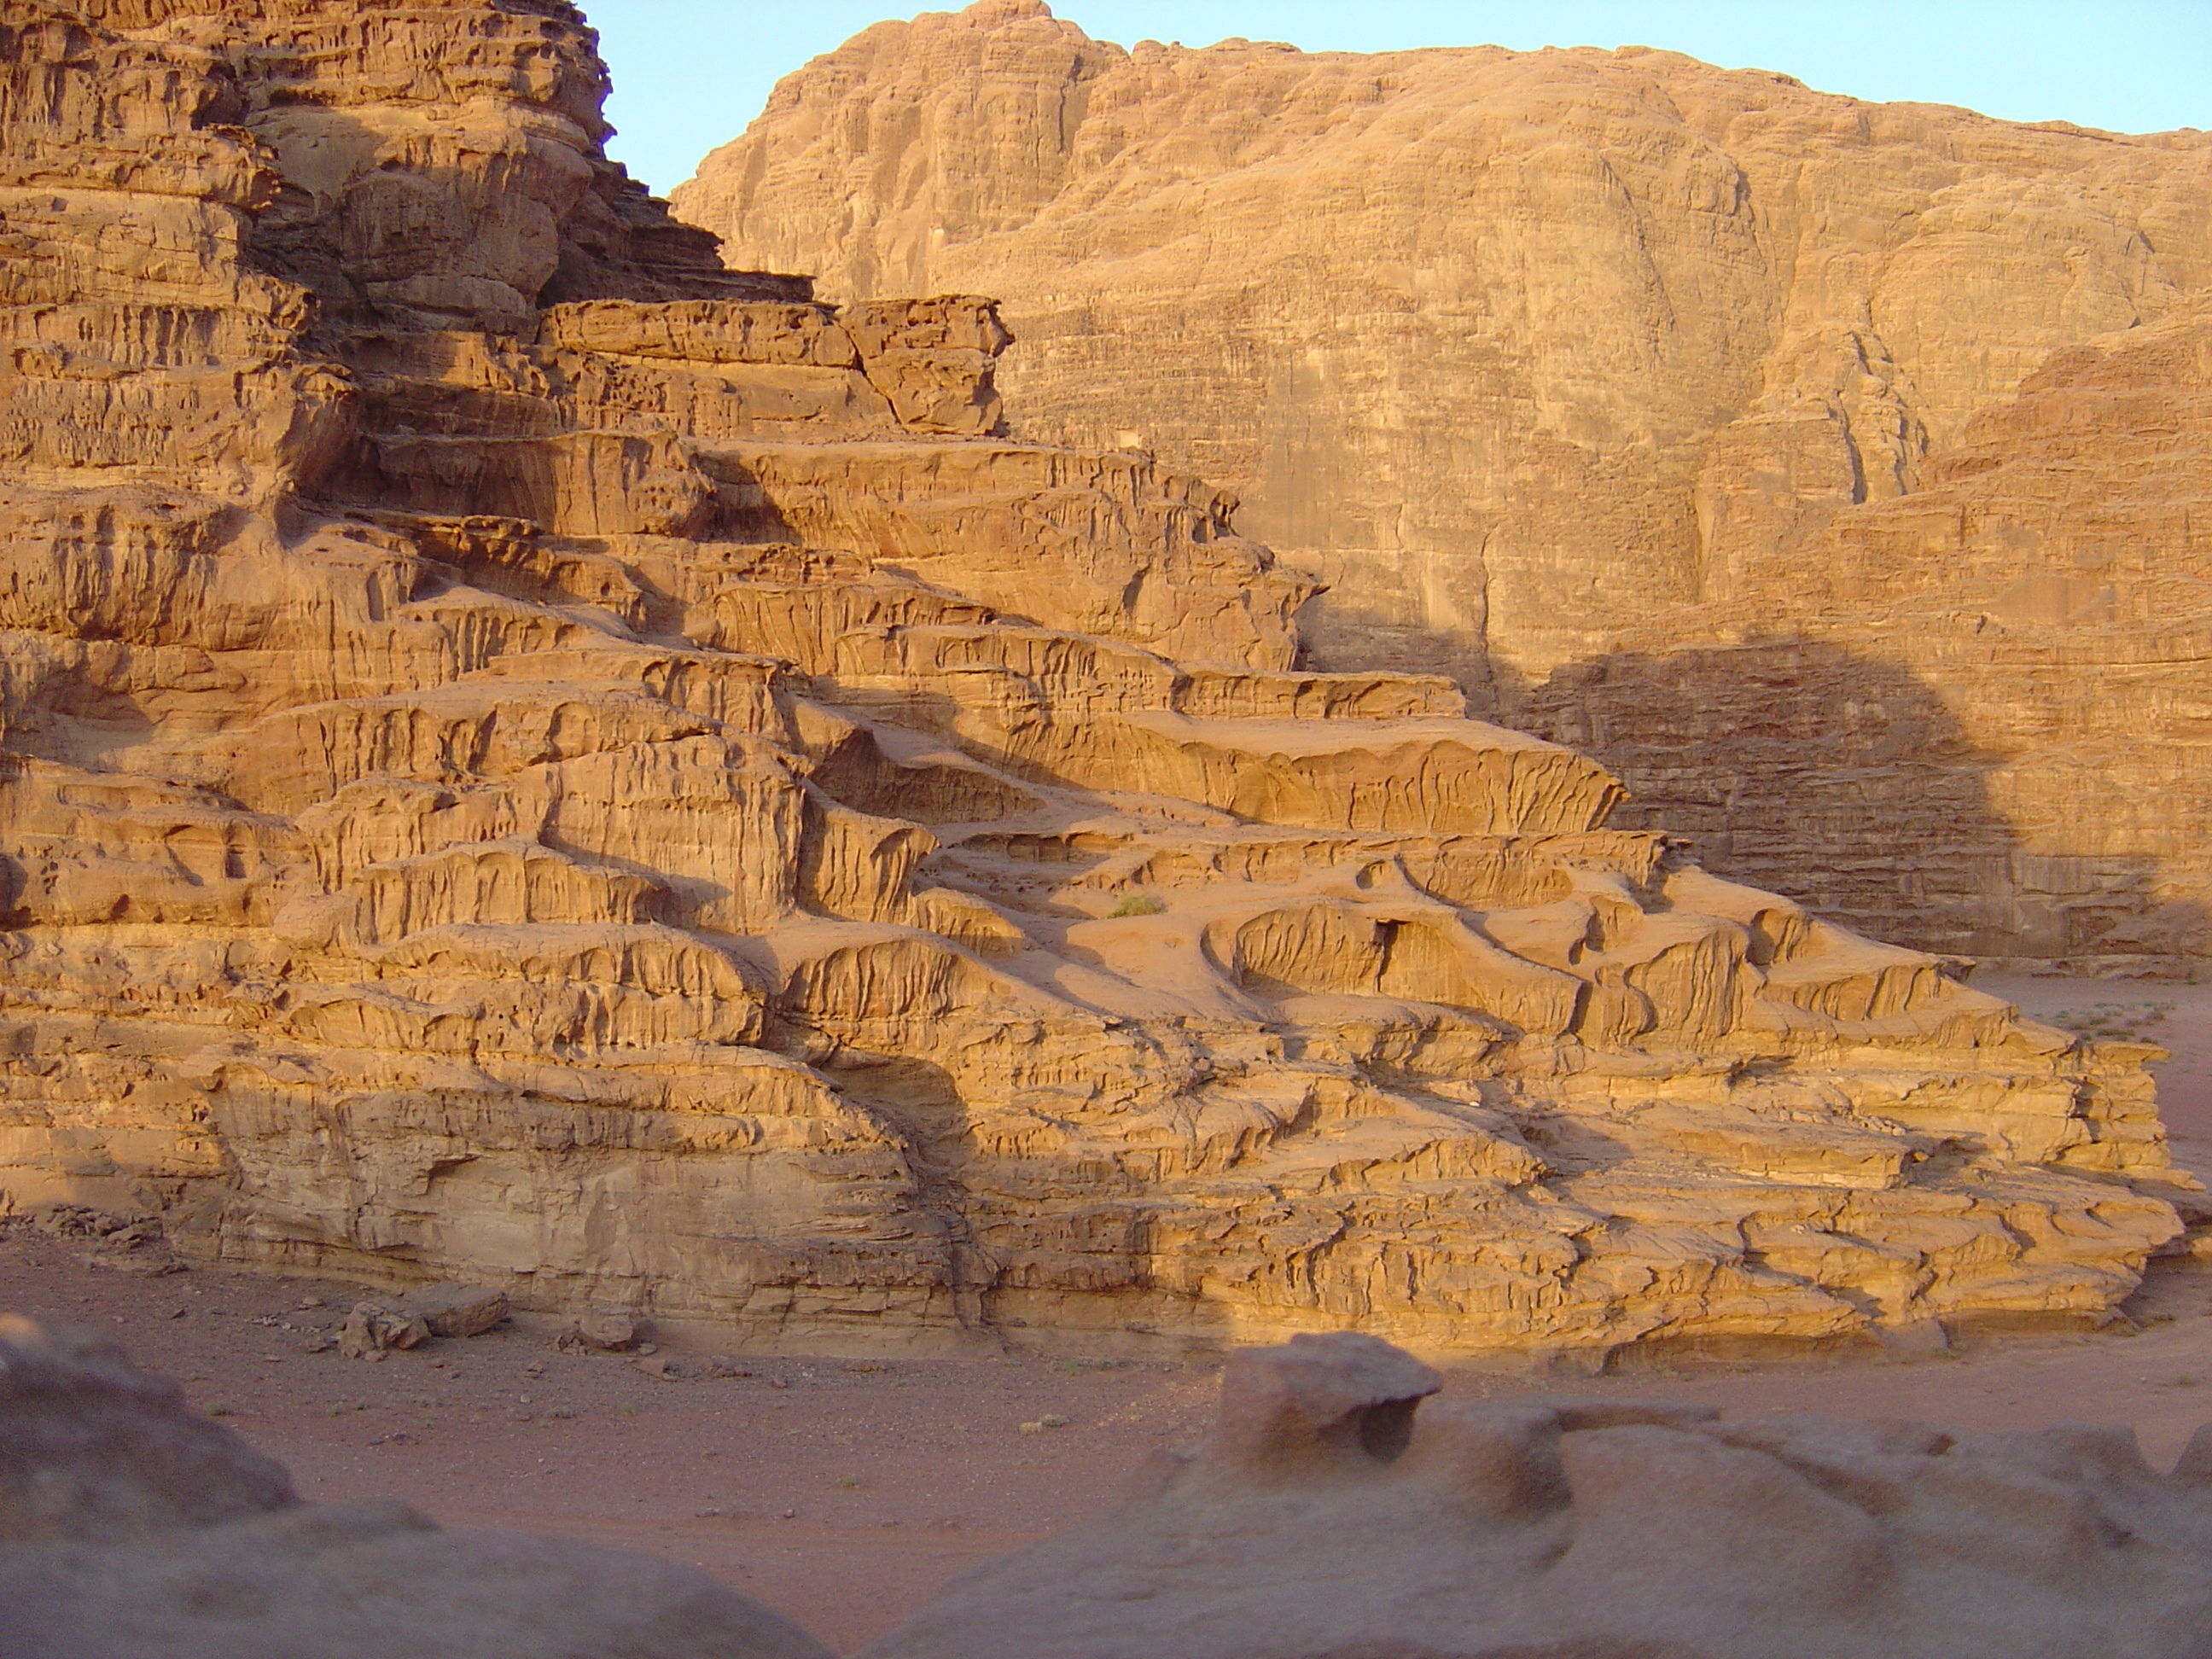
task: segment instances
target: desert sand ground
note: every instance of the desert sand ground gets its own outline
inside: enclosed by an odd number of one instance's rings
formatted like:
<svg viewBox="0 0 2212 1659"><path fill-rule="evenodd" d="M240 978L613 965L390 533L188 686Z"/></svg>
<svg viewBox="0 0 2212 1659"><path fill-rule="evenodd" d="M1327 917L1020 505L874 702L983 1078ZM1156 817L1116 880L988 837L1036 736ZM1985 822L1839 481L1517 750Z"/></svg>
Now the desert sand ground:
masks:
<svg viewBox="0 0 2212 1659"><path fill-rule="evenodd" d="M446 1523L552 1531L690 1562L775 1606L847 1651L880 1634L968 1565L1065 1527L1110 1502L1121 1480L1154 1449L1193 1439L1210 1413L1218 1362L1209 1358L1115 1363L1010 1352L932 1359L739 1358L740 1376L708 1376L695 1354L675 1355L680 1376L664 1381L629 1357L562 1351L555 1322L530 1321L368 1363L304 1351L316 1331L333 1328L357 1291L350 1286L202 1270L151 1280L87 1266L82 1243L16 1229L0 1243L0 1308L112 1331L140 1363L182 1378L191 1396L289 1464L310 1501L397 1493ZM2153 1462L2169 1461L2212 1409L2212 1272L2157 1271L2112 1331L1967 1338L1952 1352L1671 1366L1588 1379L1458 1370L1446 1387L1495 1398L1542 1393L1670 1398L1708 1403L1739 1416L1793 1411L1923 1419L1954 1430L2032 1428L2066 1420L2132 1424ZM2161 1097L2179 1163L2212 1173L2212 987L1980 977L2033 1014L2129 1026L2172 1049L2160 1073Z"/></svg>

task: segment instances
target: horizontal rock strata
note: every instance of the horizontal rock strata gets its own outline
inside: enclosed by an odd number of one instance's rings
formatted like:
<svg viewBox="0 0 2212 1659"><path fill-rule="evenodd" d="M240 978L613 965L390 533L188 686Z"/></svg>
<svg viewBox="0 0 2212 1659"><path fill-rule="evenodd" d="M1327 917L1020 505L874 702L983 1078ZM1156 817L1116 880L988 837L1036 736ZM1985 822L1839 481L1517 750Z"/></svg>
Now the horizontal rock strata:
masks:
<svg viewBox="0 0 2212 1659"><path fill-rule="evenodd" d="M0 505L0 1185L13 1201L149 1212L184 1255L501 1290L517 1305L717 1321L731 1340L819 1346L1024 1328L1092 1343L1364 1327L1430 1347L1581 1351L1647 1340L1860 1339L1942 1319L2107 1313L2179 1226L2142 1046L2073 1040L1962 984L1944 960L1869 940L1698 867L1657 831L1609 826L1620 785L1573 750L1473 720L1442 678L1302 671L1293 616L1310 588L1234 531L1226 497L1138 455L1025 444L998 434L996 313L969 297L828 307L798 277L730 272L602 156L604 73L579 15L552 0L260 6L141 0L68 8L7 4L0 324L17 343L0 382L16 453Z"/></svg>
<svg viewBox="0 0 2212 1659"><path fill-rule="evenodd" d="M1909 945L2115 970L2194 971L2212 951L2212 875L2202 848L2208 741L2197 694L2211 638L2212 138L2196 131L2133 137L1824 94L1772 73L1720 70L1669 52L1466 49L1353 56L1232 40L1206 49L1097 42L1033 0L988 0L961 13L878 25L781 83L762 118L675 194L682 215L725 236L732 258L811 269L841 298L948 288L1000 295L1019 343L1000 370L1022 432L1057 441L1139 447L1222 481L1246 500L1245 524L1329 591L1304 617L1314 664L1445 672L1489 715L1593 753L1631 787L1631 823L1688 835L1715 870L1794 893L1830 917Z"/></svg>

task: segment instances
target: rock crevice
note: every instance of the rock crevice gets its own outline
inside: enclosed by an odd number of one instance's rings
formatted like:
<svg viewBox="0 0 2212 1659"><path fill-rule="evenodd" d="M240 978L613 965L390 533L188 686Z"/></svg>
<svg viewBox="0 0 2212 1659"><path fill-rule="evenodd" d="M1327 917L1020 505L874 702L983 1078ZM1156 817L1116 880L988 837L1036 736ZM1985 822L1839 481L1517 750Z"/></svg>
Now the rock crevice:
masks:
<svg viewBox="0 0 2212 1659"><path fill-rule="evenodd" d="M2081 1041L2020 1019L1928 955L1872 941L1698 868L1662 833L1614 824L1615 778L1571 749L1472 720L1443 679L1303 669L1293 617L1311 587L1235 530L1231 497L1139 456L1007 438L992 385L1006 331L973 298L825 306L798 276L726 270L600 153L602 69L580 15L561 3L9 4L0 138L22 182L0 186L1 434L17 448L0 501L0 1177L9 1202L153 1212L183 1255L497 1289L520 1310L617 1310L811 1349L1023 1329L1129 1344L1362 1327L1431 1348L1604 1351L1639 1340L1858 1340L1942 1319L2106 1316L2181 1227L2142 1046Z"/></svg>
<svg viewBox="0 0 2212 1659"><path fill-rule="evenodd" d="M1224 483L1245 500L1244 525L1326 592L1301 619L1313 665L1448 674L1485 714L1592 753L1635 798L1620 822L1688 836L1712 868L1797 896L1832 919L1911 945L2107 971L2197 972L2212 950L2212 872L2198 830L2212 804L2196 685L2208 653L2207 525L2212 514L2212 137L2014 125L1936 106L1872 104L1658 51L1443 49L1361 57L1232 40L1203 49L1097 42L1034 0L990 1L877 27L781 82L762 117L675 192L679 213L723 236L733 260L809 269L840 299L953 288L1000 295L1018 342L1000 374L1024 436L1144 451Z"/></svg>

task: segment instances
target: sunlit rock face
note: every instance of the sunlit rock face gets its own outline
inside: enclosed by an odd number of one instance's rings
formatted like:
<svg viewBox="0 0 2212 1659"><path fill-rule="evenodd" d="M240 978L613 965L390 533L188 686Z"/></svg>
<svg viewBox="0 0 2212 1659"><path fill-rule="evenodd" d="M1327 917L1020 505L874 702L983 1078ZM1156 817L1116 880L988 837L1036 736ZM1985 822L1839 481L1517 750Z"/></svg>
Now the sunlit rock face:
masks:
<svg viewBox="0 0 2212 1659"><path fill-rule="evenodd" d="M1602 1351L1637 1340L1860 1337L1942 1319L2106 1313L2179 1227L2142 1048L2075 1042L1960 984L1946 965L1703 872L1660 833L1612 823L1620 784L1572 750L1473 720L1444 678L1302 670L1294 618L1310 586L1234 530L1228 498L1143 456L1010 439L993 377L1007 336L989 301L960 295L827 306L803 277L729 270L602 155L604 71L580 16L562 3L9 4L3 19L0 426L0 1186L17 1207L63 1200L155 1215L187 1255L500 1288L523 1309L598 1307L716 1322L729 1340L852 1346L1024 1326L1093 1344L1364 1328L1430 1348Z"/></svg>
<svg viewBox="0 0 2212 1659"><path fill-rule="evenodd" d="M679 214L723 235L732 259L813 270L837 297L951 289L1000 295L1018 345L1000 368L1015 431L1060 441L1144 448L1242 495L1244 526L1331 590L1303 617L1311 664L1449 674L1485 715L1591 752L1628 784L1635 803L1614 822L1686 834L1711 868L1794 894L1828 917L1918 947L2124 969L2187 970L2212 953L2207 733L2197 687L2212 631L2212 134L2124 136L2004 123L1937 106L1874 105L1649 50L1311 54L1236 40L1202 50L1098 43L1032 0L988 0L962 13L879 25L783 81L762 118L675 193Z"/></svg>

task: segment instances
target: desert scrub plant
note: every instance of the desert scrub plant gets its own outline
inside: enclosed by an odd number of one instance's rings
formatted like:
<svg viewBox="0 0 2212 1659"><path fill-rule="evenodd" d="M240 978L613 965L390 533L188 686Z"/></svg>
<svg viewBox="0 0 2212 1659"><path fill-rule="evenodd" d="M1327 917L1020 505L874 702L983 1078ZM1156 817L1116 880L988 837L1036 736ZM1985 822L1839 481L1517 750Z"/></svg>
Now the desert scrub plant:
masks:
<svg viewBox="0 0 2212 1659"><path fill-rule="evenodd" d="M1168 908L1163 901L1148 893L1128 893L1121 897L1108 913L1109 920L1163 914Z"/></svg>
<svg viewBox="0 0 2212 1659"><path fill-rule="evenodd" d="M2100 1002L2085 1010L2065 1010L2050 1017L2051 1023L2075 1035L2097 1040L2156 1041L2150 1029L2164 1024L2177 1006L2170 1002Z"/></svg>

